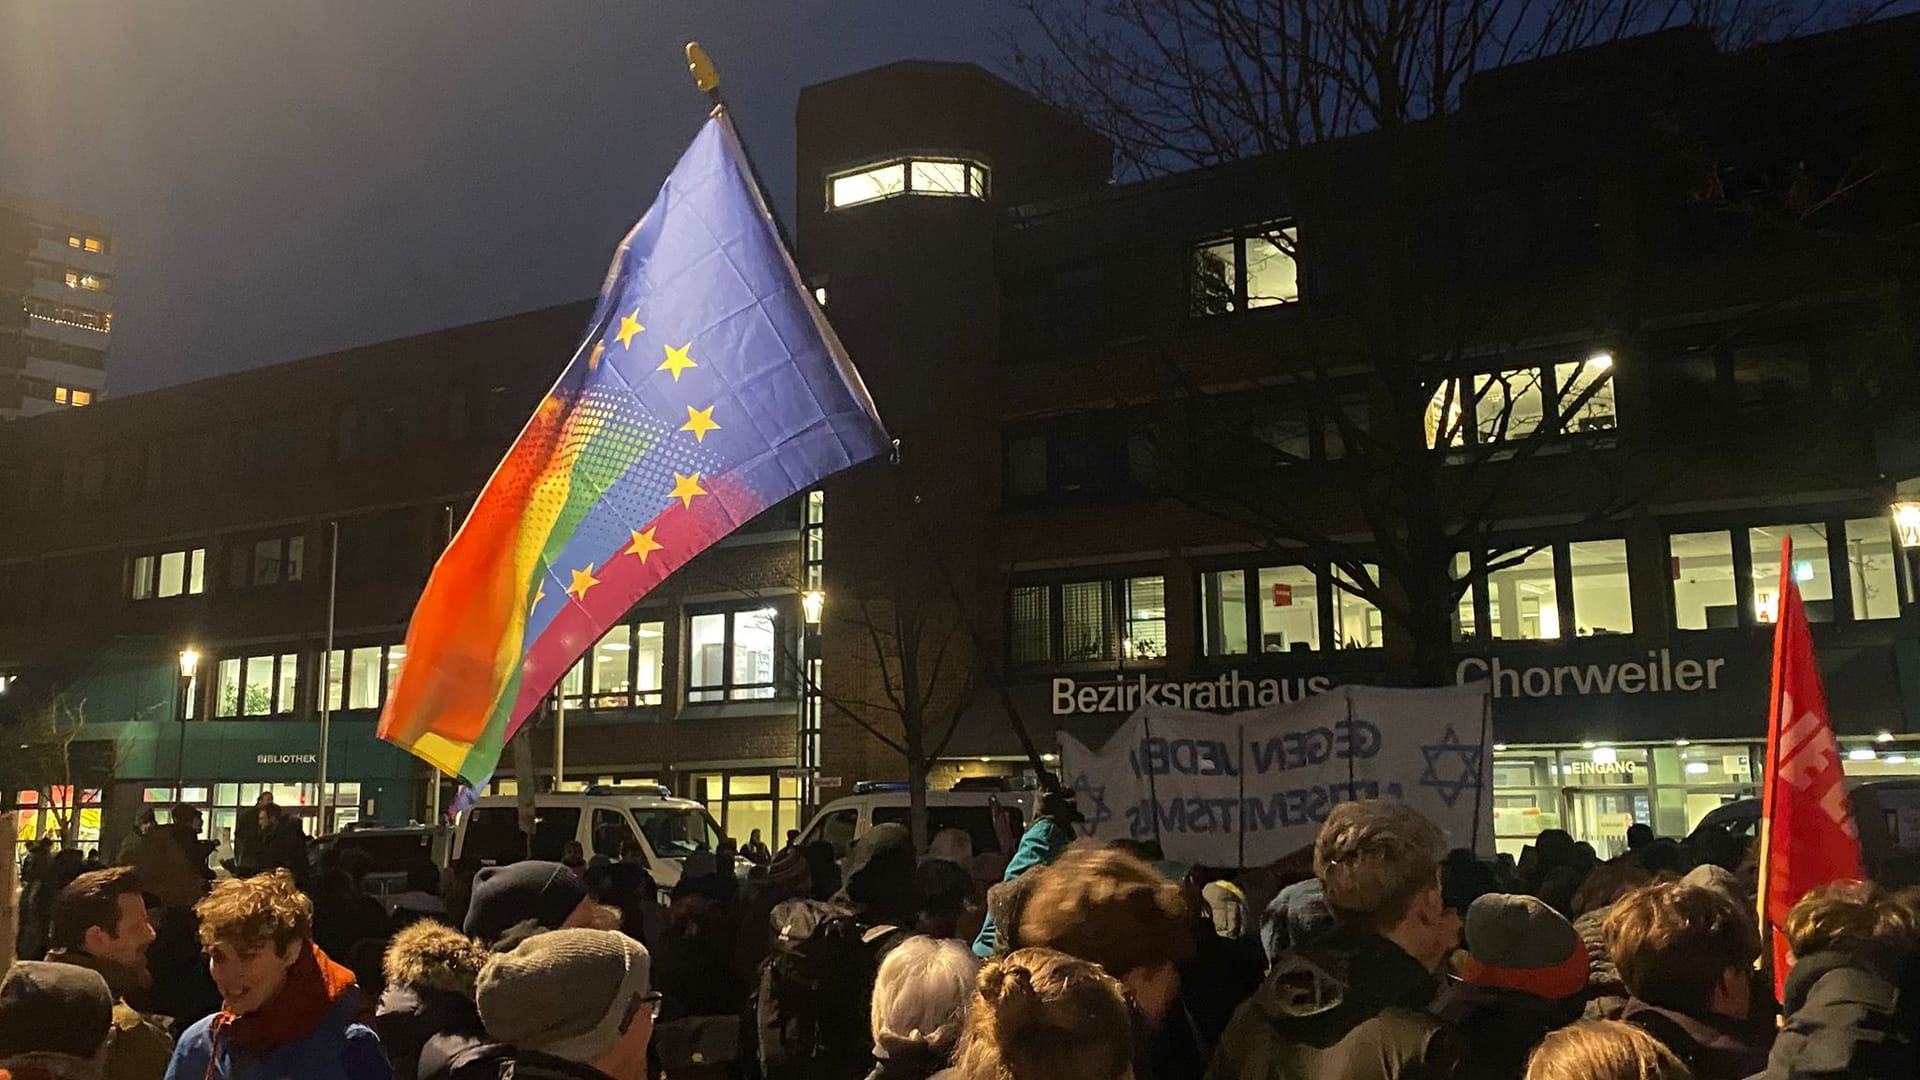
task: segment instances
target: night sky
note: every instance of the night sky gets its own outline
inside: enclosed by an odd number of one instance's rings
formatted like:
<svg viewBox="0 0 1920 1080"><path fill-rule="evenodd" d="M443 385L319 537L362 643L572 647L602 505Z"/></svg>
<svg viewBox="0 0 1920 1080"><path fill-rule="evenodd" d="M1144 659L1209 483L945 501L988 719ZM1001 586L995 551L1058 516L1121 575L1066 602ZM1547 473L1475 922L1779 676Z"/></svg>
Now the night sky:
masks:
<svg viewBox="0 0 1920 1080"><path fill-rule="evenodd" d="M738 125L782 215L792 221L794 109L800 87L898 59L966 59L996 68L1018 19L997 0L467 0L332 0L195 2L0 0L0 187L108 218L115 234L114 330L108 389L114 396L584 297L596 290L616 243L644 207L707 111L680 53L687 38L699 38L718 63ZM561 355L528 361L561 365Z"/></svg>

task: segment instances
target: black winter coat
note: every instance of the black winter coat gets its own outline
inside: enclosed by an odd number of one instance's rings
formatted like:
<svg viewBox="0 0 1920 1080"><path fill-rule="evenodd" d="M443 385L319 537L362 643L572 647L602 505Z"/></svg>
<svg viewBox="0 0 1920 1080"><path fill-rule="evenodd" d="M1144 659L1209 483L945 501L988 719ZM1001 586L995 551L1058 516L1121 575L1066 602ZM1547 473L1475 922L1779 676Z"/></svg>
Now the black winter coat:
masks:
<svg viewBox="0 0 1920 1080"><path fill-rule="evenodd" d="M1784 985L1785 1022L1774 1045L1763 1080L1824 1080L1841 1077L1874 1080L1920 1077L1920 953L1883 951L1817 953L1797 960Z"/></svg>
<svg viewBox="0 0 1920 1080"><path fill-rule="evenodd" d="M1464 1053L1462 1075L1481 1080L1522 1080L1531 1052L1550 1031L1579 1020L1586 1001L1581 996L1552 1000L1522 991L1455 981L1443 990L1434 1010L1462 1041Z"/></svg>
<svg viewBox="0 0 1920 1080"><path fill-rule="evenodd" d="M1636 999L1630 1000L1620 1019L1640 1027L1663 1044L1686 1064L1698 1080L1747 1080L1765 1067L1773 1033L1762 1024L1709 1014L1698 1016L1650 1005Z"/></svg>
<svg viewBox="0 0 1920 1080"><path fill-rule="evenodd" d="M498 1076L498 1063L468 1070L470 1062L498 1059L497 1049L487 1035L473 999L474 982L487 953L455 929L433 922L420 922L397 933L384 958L383 968L387 983L372 1023L393 1071L394 1080L430 1080L473 1075Z"/></svg>

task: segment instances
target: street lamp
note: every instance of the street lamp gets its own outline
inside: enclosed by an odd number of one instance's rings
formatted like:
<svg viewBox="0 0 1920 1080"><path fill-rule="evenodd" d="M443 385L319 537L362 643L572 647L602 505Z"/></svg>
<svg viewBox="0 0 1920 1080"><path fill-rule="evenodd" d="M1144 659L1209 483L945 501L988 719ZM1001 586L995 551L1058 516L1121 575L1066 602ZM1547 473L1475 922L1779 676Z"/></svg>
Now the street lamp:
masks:
<svg viewBox="0 0 1920 1080"><path fill-rule="evenodd" d="M820 590L810 590L802 593L801 600L805 620L808 625L818 626L822 619L825 600L825 593Z"/></svg>
<svg viewBox="0 0 1920 1080"><path fill-rule="evenodd" d="M182 800L184 785L184 745L190 693L193 679L200 657L198 650L190 646L178 652L179 675L175 703L177 729L175 802Z"/></svg>

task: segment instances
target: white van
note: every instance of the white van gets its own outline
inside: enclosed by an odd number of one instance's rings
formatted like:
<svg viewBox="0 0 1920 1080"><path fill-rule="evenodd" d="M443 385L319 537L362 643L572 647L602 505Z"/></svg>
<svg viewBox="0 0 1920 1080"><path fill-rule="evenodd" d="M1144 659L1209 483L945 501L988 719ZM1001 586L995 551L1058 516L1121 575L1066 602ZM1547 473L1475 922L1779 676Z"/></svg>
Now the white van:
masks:
<svg viewBox="0 0 1920 1080"><path fill-rule="evenodd" d="M616 787L594 786L577 793L542 793L535 797L535 826L530 840L520 829L516 796L485 796L460 817L453 846L453 858L475 857L487 866L529 858L559 862L567 842L577 840L588 857L598 854L617 860L631 851L643 859L657 885L668 890L679 882L686 857L699 852L715 852L723 835L703 803L671 796L664 786L647 784Z"/></svg>
<svg viewBox="0 0 1920 1080"><path fill-rule="evenodd" d="M974 855L999 854L1011 857L1013 849L1032 818L1039 793L964 782L952 790L926 792L928 838L948 828L966 832L972 838ZM905 783L863 782L856 784L855 794L826 804L816 814L798 842L802 846L821 840L833 846L837 857L844 859L856 841L880 823L908 824L910 791ZM995 801L1005 808L1011 839L1004 849L994 827L992 805Z"/></svg>

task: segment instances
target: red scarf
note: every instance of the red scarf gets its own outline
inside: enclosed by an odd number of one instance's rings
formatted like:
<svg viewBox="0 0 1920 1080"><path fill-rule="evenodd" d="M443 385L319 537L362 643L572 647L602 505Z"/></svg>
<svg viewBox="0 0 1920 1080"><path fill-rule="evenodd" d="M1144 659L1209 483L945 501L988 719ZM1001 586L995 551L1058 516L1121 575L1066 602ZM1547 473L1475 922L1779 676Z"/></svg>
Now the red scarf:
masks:
<svg viewBox="0 0 1920 1080"><path fill-rule="evenodd" d="M354 972L330 959L318 946L308 940L288 972L287 981L274 997L257 1011L240 1016L224 1010L214 1016L210 1031L211 1049L206 1080L215 1080L215 1064L229 1045L238 1045L262 1054L310 1035L340 1000L355 988Z"/></svg>

